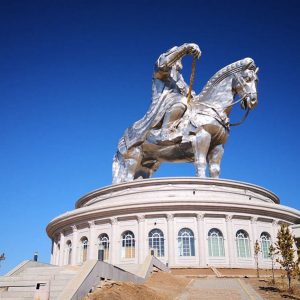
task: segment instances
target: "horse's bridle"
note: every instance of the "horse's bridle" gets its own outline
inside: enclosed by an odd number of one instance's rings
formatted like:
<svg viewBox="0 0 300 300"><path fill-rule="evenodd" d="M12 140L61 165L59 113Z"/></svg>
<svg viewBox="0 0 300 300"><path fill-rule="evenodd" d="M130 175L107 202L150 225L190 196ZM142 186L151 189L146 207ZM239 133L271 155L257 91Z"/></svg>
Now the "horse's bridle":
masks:
<svg viewBox="0 0 300 300"><path fill-rule="evenodd" d="M243 96L234 102L230 105L225 108L227 108L232 106L238 103L241 103L242 106L246 106L243 103L244 100L245 102L245 98L250 98L250 96L254 93L248 92L247 92L245 88L243 83L241 82L239 77L235 74L234 75L234 76L238 83L241 87L243 92L244 92ZM242 124L247 118L249 114L251 109L250 110L249 105L247 105L247 109L241 121L234 123L229 123L229 126L238 126ZM256 73L258 71L258 67L257 69ZM248 102L247 99L246 101Z"/></svg>
<svg viewBox="0 0 300 300"><path fill-rule="evenodd" d="M226 129L229 130L230 126L237 126L242 124L247 118L249 114L250 110L250 108L248 107L245 113L245 114L241 120L241 121L235 123L225 122L225 121L220 114L216 108L208 104L202 102L201 105L205 106L211 109L216 113L217 117L213 116L209 115L211 114L206 114L202 112L199 114L206 115L212 117L218 122ZM237 104L242 102L246 96L247 96L250 94L245 92L245 93L243 96L224 108L224 110Z"/></svg>
<svg viewBox="0 0 300 300"><path fill-rule="evenodd" d="M213 116L209 114L207 114L203 112L198 112L198 114L206 115L212 117L218 122L226 129L229 130L231 125L232 126L238 126L245 122L251 110L248 105L245 113L242 119L238 122L234 123L226 122L222 117L216 108L206 103L203 102L199 104L211 109L215 112L216 116ZM245 101L245 98L251 98L250 96L254 93L248 92L247 92L245 88L243 83L241 82L240 77L239 79L235 73L233 74L236 80L242 89L243 93L243 96L239 98L231 104L224 107L224 110L235 105L239 103L243 106L242 101ZM258 69L257 67L255 73L259 70Z"/></svg>

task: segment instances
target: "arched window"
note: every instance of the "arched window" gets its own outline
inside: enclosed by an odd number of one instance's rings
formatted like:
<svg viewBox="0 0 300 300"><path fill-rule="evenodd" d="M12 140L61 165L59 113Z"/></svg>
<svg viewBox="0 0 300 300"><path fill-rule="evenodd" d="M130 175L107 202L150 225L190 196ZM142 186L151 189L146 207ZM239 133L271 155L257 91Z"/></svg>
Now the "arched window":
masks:
<svg viewBox="0 0 300 300"><path fill-rule="evenodd" d="M105 233L101 233L103 234L100 234L98 238L99 244L99 249L101 245L104 251L104 260L108 260L109 258L109 238L107 234Z"/></svg>
<svg viewBox="0 0 300 300"><path fill-rule="evenodd" d="M154 252L154 255L158 257L163 257L164 255L164 237L163 232L159 229L154 229L150 231L148 235L149 241L149 249L152 250L153 248Z"/></svg>
<svg viewBox="0 0 300 300"><path fill-rule="evenodd" d="M72 260L72 243L69 239L66 243L66 261L65 259L66 264L69 264L67 265L71 264Z"/></svg>
<svg viewBox="0 0 300 300"><path fill-rule="evenodd" d="M215 228L212 228L208 233L208 240L209 256L216 257L220 257L225 256L224 244L224 240L223 235L221 231Z"/></svg>
<svg viewBox="0 0 300 300"><path fill-rule="evenodd" d="M134 258L135 256L135 240L133 232L129 231L126 231L122 233L122 248L121 257L124 258Z"/></svg>
<svg viewBox="0 0 300 300"><path fill-rule="evenodd" d="M192 230L187 228L182 228L178 233L178 242L179 256L195 256L195 250L194 239L194 235Z"/></svg>
<svg viewBox="0 0 300 300"><path fill-rule="evenodd" d="M247 258L251 256L250 249L250 245L249 236L247 232L243 230L239 230L236 234L236 242L237 252L237 256L243 258Z"/></svg>
<svg viewBox="0 0 300 300"><path fill-rule="evenodd" d="M271 244L271 237L269 233L265 232L263 232L260 237L261 241L261 247L262 257L265 259L269 259L270 257L269 252L269 248Z"/></svg>
<svg viewBox="0 0 300 300"><path fill-rule="evenodd" d="M81 240L81 262L85 262L87 260L88 250L88 241L87 237L82 237Z"/></svg>

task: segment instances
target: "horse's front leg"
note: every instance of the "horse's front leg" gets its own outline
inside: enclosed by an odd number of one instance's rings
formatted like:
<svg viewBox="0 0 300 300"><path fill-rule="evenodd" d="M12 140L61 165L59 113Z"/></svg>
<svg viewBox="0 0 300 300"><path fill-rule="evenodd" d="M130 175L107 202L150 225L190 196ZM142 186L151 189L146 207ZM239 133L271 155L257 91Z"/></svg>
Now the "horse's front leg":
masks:
<svg viewBox="0 0 300 300"><path fill-rule="evenodd" d="M224 153L224 147L223 145L220 145L216 146L209 152L208 157L209 167L210 177L217 178L219 178L220 172L220 166L222 157Z"/></svg>
<svg viewBox="0 0 300 300"><path fill-rule="evenodd" d="M193 140L192 139L192 143L194 154L194 163L196 170L196 176L201 177L206 177L205 173L207 164L207 154L210 146L211 140L211 136L207 131L202 128L197 132L197 133Z"/></svg>

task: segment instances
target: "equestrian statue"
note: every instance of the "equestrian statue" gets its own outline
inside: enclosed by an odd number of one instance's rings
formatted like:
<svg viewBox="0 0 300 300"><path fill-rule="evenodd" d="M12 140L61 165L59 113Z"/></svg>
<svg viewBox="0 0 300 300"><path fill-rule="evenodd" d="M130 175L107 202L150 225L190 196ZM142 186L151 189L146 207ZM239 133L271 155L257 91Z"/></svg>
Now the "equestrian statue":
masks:
<svg viewBox="0 0 300 300"><path fill-rule="evenodd" d="M201 52L198 45L191 43L186 43L180 46L175 46L165 53L161 54L155 64L152 83L152 102L145 116L126 129L124 134L119 141L117 151L113 159L113 183L129 182L135 179L151 177L162 162L194 162L197 177L205 177L207 164L210 177L218 178L220 174L220 165L224 150L224 146L229 134L230 126L238 125L245 120L249 113L258 103L257 94L258 70L252 58L246 58L233 63L221 69L210 79L198 96L192 89L196 60L200 58ZM192 74L189 85L185 82L181 73L182 67L182 58L187 55L193 56ZM230 124L229 115L233 106L239 103L245 111L245 115L242 121L236 124Z"/></svg>

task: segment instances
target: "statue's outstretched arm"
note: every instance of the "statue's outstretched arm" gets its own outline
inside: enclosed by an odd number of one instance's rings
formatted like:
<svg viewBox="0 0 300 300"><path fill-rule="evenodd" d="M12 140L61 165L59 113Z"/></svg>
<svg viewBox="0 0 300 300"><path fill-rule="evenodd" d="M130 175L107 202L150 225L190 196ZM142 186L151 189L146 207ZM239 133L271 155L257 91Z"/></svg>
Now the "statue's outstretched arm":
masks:
<svg viewBox="0 0 300 300"><path fill-rule="evenodd" d="M174 47L167 52L161 55L158 60L157 63L157 68L166 71L171 68L174 64L184 56L189 54L194 56L194 57L198 58L201 56L201 52L199 47L197 44L191 43L186 43L178 47Z"/></svg>

